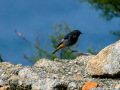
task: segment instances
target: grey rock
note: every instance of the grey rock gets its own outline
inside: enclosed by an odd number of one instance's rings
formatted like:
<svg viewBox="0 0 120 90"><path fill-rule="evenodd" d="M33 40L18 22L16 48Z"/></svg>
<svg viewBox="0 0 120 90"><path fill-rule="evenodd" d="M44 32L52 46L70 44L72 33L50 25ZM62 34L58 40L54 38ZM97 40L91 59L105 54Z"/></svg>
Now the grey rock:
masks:
<svg viewBox="0 0 120 90"><path fill-rule="evenodd" d="M27 78L30 73L31 73L31 70L28 68L24 68L20 70L18 74L20 78Z"/></svg>
<svg viewBox="0 0 120 90"><path fill-rule="evenodd" d="M118 44L115 44L109 48L109 50L106 62L104 63L102 67L103 67L102 71L103 69L103 73L109 74L113 74L111 75L116 74L120 72L120 43L116 43Z"/></svg>
<svg viewBox="0 0 120 90"><path fill-rule="evenodd" d="M74 82L70 82L68 86L68 89L75 90L73 89L77 89L77 84Z"/></svg>
<svg viewBox="0 0 120 90"><path fill-rule="evenodd" d="M2 62L1 64L0 62L0 67L5 68L15 67L14 66L12 63L8 62Z"/></svg>
<svg viewBox="0 0 120 90"><path fill-rule="evenodd" d="M115 87L115 89L120 89L120 84L117 84Z"/></svg>
<svg viewBox="0 0 120 90"><path fill-rule="evenodd" d="M95 82L99 84L99 86L95 88L92 89L95 90L106 90L111 89L109 90L114 90L120 82L119 77L112 78L95 76L91 76L87 70L86 67L88 63L92 58L96 57L95 55L91 55L89 56L80 56L72 60L60 59L56 58L55 61L53 61L46 59L41 59L37 62L36 62L34 66L22 66L21 64L13 65L12 64L8 62L0 63L0 87L9 86L11 90L82 90L82 88L85 83L85 82L90 81ZM114 58L112 57L108 56L110 57L108 58ZM115 45L114 49L116 47ZM115 70L114 74L116 72ZM113 50L112 48L111 51ZM115 64L117 63L112 63ZM117 69L116 67L115 69ZM118 68L118 65L117 66Z"/></svg>
<svg viewBox="0 0 120 90"><path fill-rule="evenodd" d="M12 75L6 75L2 77L2 81L3 79L4 81L9 79L11 76Z"/></svg>
<svg viewBox="0 0 120 90"><path fill-rule="evenodd" d="M55 83L53 89L51 90L67 90L68 88L69 81L66 81L62 80L60 81Z"/></svg>
<svg viewBox="0 0 120 90"><path fill-rule="evenodd" d="M56 80L50 79L42 79L44 80L40 80L32 85L32 90L52 90L53 88L53 86L56 82Z"/></svg>
<svg viewBox="0 0 120 90"><path fill-rule="evenodd" d="M18 64L16 65L14 66L16 67L23 67L22 64Z"/></svg>
<svg viewBox="0 0 120 90"><path fill-rule="evenodd" d="M91 54L90 53L86 53L78 52L77 57L82 56L90 56Z"/></svg>
<svg viewBox="0 0 120 90"><path fill-rule="evenodd" d="M10 81L9 79L10 90L26 90L30 89L31 90L31 82L30 82L27 80L21 80L21 81L18 79L11 79Z"/></svg>
<svg viewBox="0 0 120 90"><path fill-rule="evenodd" d="M0 80L0 87L5 86L7 83L1 79Z"/></svg>
<svg viewBox="0 0 120 90"><path fill-rule="evenodd" d="M38 73L31 73L27 75L27 78L30 80L36 80L41 78L36 74Z"/></svg>
<svg viewBox="0 0 120 90"><path fill-rule="evenodd" d="M91 75L108 76L106 77L118 75L120 74L120 40L115 43L108 46L103 49L94 57L87 63L87 70L90 75Z"/></svg>

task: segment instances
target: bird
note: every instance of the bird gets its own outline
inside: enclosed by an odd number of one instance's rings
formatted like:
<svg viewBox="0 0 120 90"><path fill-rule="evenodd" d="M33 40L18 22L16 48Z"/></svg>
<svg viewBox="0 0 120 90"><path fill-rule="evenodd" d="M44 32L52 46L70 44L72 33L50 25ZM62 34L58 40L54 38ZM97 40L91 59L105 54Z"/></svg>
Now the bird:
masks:
<svg viewBox="0 0 120 90"><path fill-rule="evenodd" d="M75 51L70 49L69 47L74 45L77 41L80 34L84 34L80 32L82 31L76 30L74 30L66 35L65 36L57 46L57 49L51 54L53 54L60 49L64 47L65 47L73 52L77 52Z"/></svg>

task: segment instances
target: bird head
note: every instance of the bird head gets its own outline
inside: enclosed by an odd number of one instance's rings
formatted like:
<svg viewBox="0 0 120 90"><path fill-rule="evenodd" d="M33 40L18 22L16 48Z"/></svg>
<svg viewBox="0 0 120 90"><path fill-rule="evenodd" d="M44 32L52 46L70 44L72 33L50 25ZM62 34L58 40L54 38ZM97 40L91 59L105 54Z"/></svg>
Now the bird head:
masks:
<svg viewBox="0 0 120 90"><path fill-rule="evenodd" d="M78 30L74 30L74 33L79 36L80 34L84 34L82 33L80 33L82 32Z"/></svg>

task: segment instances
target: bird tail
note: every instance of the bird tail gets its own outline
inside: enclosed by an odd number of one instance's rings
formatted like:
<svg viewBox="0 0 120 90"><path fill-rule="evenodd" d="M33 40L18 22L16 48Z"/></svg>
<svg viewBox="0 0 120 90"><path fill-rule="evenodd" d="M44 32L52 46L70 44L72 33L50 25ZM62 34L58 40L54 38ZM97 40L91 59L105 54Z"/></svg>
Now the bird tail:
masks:
<svg viewBox="0 0 120 90"><path fill-rule="evenodd" d="M64 46L62 43L61 46L60 44L58 48L57 46L57 49L51 54L53 54L61 48L65 47Z"/></svg>

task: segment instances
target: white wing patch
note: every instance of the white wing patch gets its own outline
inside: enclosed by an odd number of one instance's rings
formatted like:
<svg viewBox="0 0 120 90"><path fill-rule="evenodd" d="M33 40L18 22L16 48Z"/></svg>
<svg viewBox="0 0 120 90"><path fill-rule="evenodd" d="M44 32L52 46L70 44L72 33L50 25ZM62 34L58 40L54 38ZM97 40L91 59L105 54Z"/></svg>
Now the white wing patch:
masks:
<svg viewBox="0 0 120 90"><path fill-rule="evenodd" d="M60 41L63 42L65 40L63 39Z"/></svg>

